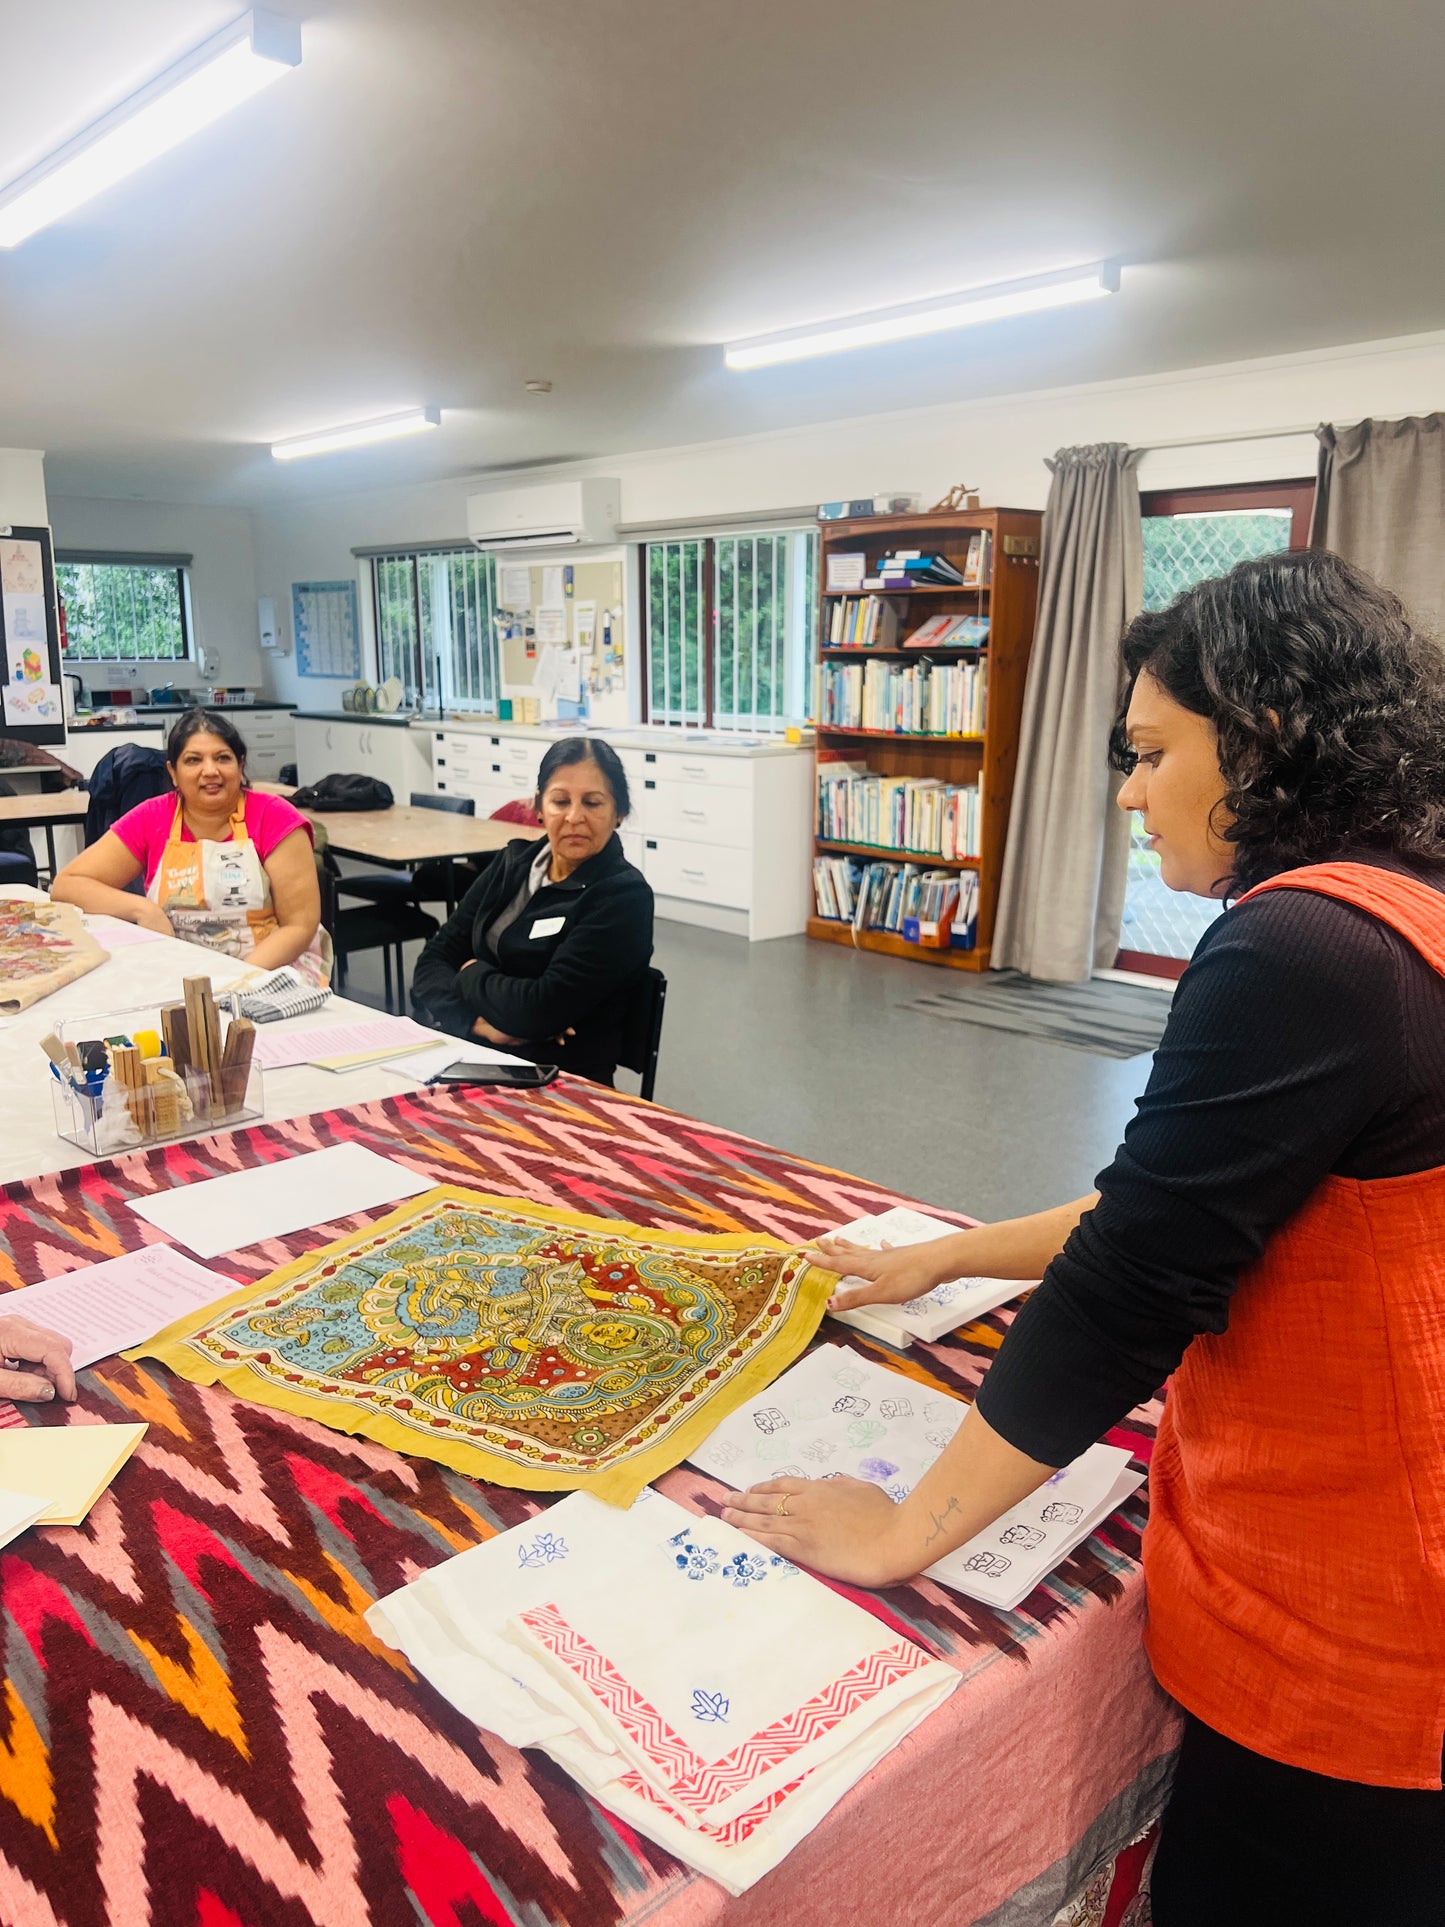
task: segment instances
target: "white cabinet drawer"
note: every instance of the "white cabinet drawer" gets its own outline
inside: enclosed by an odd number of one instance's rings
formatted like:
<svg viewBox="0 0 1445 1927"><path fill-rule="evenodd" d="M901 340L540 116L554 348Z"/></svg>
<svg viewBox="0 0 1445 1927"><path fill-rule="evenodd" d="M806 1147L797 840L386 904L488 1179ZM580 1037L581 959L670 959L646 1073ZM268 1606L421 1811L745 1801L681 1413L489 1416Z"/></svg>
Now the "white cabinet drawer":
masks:
<svg viewBox="0 0 1445 1927"><path fill-rule="evenodd" d="M723 847L750 849L752 841L752 792L679 783L646 776L639 800L639 822L647 836L678 838Z"/></svg>
<svg viewBox="0 0 1445 1927"><path fill-rule="evenodd" d="M750 788L752 780L750 763L745 757L698 754L693 755L670 751L644 751L644 776L681 784L736 790Z"/></svg>
<svg viewBox="0 0 1445 1927"><path fill-rule="evenodd" d="M624 827L618 833L623 853L627 861L640 870L644 868L644 839L640 830L631 830Z"/></svg>
<svg viewBox="0 0 1445 1927"><path fill-rule="evenodd" d="M645 837L642 870L657 894L746 910L751 904L752 863L749 854L742 850L717 847L682 839Z"/></svg>

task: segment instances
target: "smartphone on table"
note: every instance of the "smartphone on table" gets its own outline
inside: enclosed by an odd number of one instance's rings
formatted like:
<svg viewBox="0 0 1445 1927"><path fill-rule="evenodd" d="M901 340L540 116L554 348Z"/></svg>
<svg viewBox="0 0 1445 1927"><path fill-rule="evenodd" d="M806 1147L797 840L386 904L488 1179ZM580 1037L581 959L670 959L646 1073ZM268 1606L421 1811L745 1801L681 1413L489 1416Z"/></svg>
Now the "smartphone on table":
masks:
<svg viewBox="0 0 1445 1927"><path fill-rule="evenodd" d="M492 1064L463 1059L456 1061L440 1070L427 1081L430 1086L483 1085L517 1088L537 1088L551 1083L559 1074L559 1066L528 1063L506 1064Z"/></svg>

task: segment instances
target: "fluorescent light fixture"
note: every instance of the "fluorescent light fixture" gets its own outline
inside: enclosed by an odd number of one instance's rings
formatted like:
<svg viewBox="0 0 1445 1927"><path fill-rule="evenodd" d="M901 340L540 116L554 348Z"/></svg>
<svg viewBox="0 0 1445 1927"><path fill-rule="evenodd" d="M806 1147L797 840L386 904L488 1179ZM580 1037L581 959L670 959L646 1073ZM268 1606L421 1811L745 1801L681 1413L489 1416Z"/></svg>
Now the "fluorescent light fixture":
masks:
<svg viewBox="0 0 1445 1927"><path fill-rule="evenodd" d="M1119 292L1120 270L1117 263L1098 263L966 290L902 306L843 317L727 344L725 362L730 369L744 370L921 336L960 327L1082 302Z"/></svg>
<svg viewBox="0 0 1445 1927"><path fill-rule="evenodd" d="M0 190L0 247L12 247L124 179L254 95L301 62L300 28L295 22L259 9L242 16L17 180Z"/></svg>
<svg viewBox="0 0 1445 1927"><path fill-rule="evenodd" d="M355 424L318 431L271 444L271 454L275 459L285 461L373 444L410 436L438 427L440 423L440 409L435 407L413 409Z"/></svg>

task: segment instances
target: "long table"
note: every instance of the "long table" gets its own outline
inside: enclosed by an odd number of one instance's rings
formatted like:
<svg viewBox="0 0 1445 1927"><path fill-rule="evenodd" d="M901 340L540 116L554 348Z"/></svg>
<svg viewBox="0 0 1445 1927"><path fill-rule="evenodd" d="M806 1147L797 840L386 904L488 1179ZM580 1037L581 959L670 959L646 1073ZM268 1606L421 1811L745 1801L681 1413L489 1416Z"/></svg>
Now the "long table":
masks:
<svg viewBox="0 0 1445 1927"><path fill-rule="evenodd" d="M415 1919L565 1927L837 1927L838 1922L1044 1927L1092 1886L1097 1899L1138 1879L1138 1837L1159 1810L1177 1730L1172 1709L1153 1683L1142 1649L1141 1494L1118 1512L1013 1614L998 1614L925 1579L857 1599L960 1671L962 1687L767 1878L735 1901L600 1810L543 1755L519 1754L469 1724L368 1632L361 1615L372 1599L548 1503L175 1378L154 1362L108 1359L82 1374L79 1409L33 1408L32 1424L146 1419L150 1433L82 1529L34 1529L0 1554L7 1637L0 1728L0 1921L80 1926L395 1927ZM793 1242L902 1200L881 1188L626 1095L567 1078L540 1092L411 1091L376 1097L376 1068L324 1079L346 1107L288 1116L289 1096L263 1124L58 1172L50 1144L43 1171L0 1192L0 1279L7 1288L133 1249L157 1235L127 1207L139 1195L354 1140L435 1179L648 1226L763 1231ZM829 1321L820 1336L891 1364L915 1383L970 1398L1008 1322L1004 1311L902 1358ZM228 1253L214 1268L245 1283L380 1212ZM679 1503L716 1513L722 1488L684 1466L658 1482ZM1112 1437L1147 1460L1157 1412L1145 1408ZM122 955L157 976L177 960L140 945Z"/></svg>
<svg viewBox="0 0 1445 1927"><path fill-rule="evenodd" d="M54 793L34 793L0 796L0 824L29 829L38 828L44 831L50 877L55 875L57 860L54 831L58 824L83 824L91 798L85 790L71 790Z"/></svg>

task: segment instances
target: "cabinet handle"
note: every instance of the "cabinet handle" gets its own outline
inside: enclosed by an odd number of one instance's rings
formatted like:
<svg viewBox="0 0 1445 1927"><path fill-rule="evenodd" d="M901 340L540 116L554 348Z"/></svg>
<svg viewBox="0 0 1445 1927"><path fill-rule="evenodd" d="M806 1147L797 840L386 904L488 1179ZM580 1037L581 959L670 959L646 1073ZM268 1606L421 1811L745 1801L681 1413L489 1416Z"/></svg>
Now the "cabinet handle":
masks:
<svg viewBox="0 0 1445 1927"><path fill-rule="evenodd" d="M684 774L705 779L707 774L706 766L697 764L684 764L680 766Z"/></svg>
<svg viewBox="0 0 1445 1927"><path fill-rule="evenodd" d="M705 881L705 870L683 866L681 873L685 878L701 881Z"/></svg>
<svg viewBox="0 0 1445 1927"><path fill-rule="evenodd" d="M684 806L680 812L683 816L691 821L706 822L706 813L703 809L689 808Z"/></svg>
<svg viewBox="0 0 1445 1927"><path fill-rule="evenodd" d="M327 724L325 739L328 752L333 748L331 726Z"/></svg>
<svg viewBox="0 0 1445 1927"><path fill-rule="evenodd" d="M652 779L644 779L644 788L647 790L656 790L656 781Z"/></svg>

